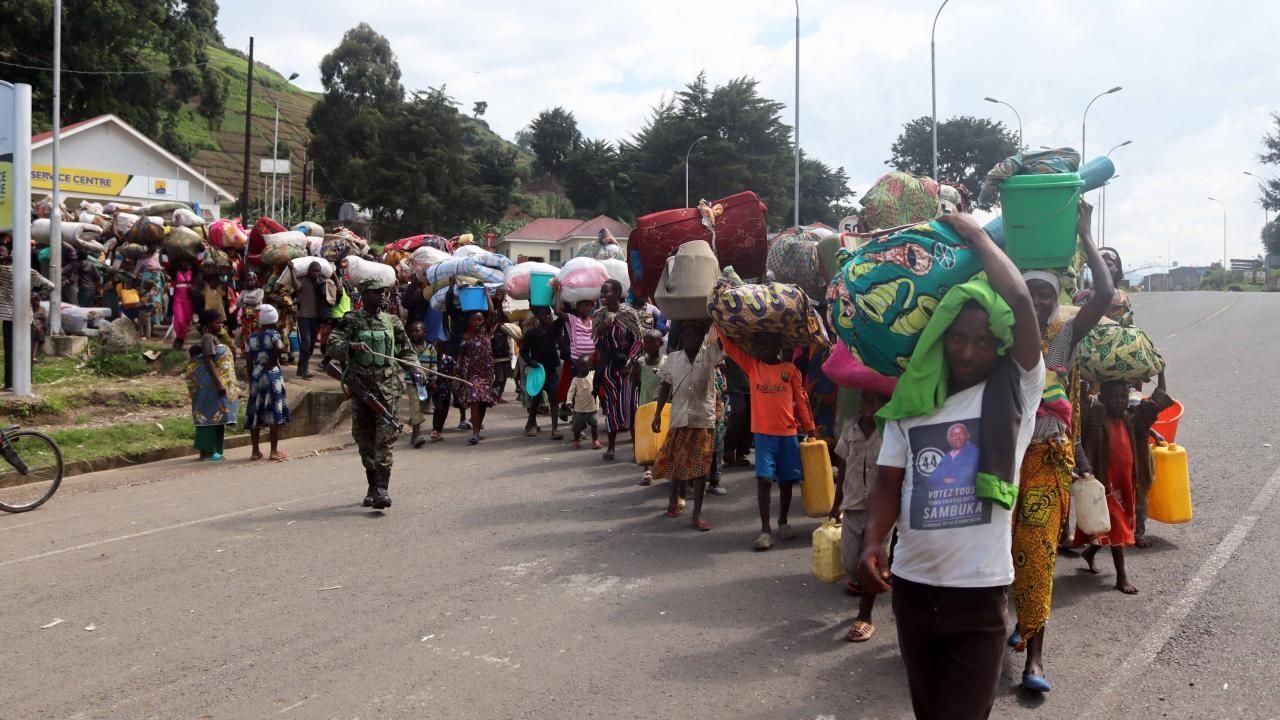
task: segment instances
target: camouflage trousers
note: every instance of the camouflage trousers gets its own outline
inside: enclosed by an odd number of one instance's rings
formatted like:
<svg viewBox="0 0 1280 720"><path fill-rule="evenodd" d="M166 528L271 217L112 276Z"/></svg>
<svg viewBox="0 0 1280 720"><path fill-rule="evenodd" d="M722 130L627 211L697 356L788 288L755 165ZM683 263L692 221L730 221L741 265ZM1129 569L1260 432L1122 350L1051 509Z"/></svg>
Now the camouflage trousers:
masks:
<svg viewBox="0 0 1280 720"><path fill-rule="evenodd" d="M383 420L380 416L363 403L353 402L352 435L357 445L363 466L369 471L382 470L390 471L393 463L393 446L398 436L396 429ZM383 403L393 415L397 413L398 397L381 398Z"/></svg>

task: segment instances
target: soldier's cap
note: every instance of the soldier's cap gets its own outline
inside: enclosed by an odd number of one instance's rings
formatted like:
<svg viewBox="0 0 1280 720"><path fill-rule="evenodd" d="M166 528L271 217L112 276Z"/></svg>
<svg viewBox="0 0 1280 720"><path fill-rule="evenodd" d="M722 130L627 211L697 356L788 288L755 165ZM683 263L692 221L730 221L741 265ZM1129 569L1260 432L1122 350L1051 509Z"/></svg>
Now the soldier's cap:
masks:
<svg viewBox="0 0 1280 720"><path fill-rule="evenodd" d="M357 289L361 291L388 289L389 285L385 280L378 278L368 278L358 284Z"/></svg>

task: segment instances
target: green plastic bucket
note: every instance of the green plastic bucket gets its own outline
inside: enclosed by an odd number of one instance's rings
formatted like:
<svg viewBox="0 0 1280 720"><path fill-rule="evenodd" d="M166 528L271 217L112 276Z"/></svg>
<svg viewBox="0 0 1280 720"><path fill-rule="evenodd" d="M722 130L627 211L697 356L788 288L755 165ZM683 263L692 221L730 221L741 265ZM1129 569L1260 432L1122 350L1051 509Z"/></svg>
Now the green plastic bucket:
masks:
<svg viewBox="0 0 1280 720"><path fill-rule="evenodd" d="M1001 204L1006 237L1005 252L1020 269L1046 269L1068 267L1075 253L1078 206L1084 183L1077 173L1015 175L1006 179L1001 188Z"/></svg>
<svg viewBox="0 0 1280 720"><path fill-rule="evenodd" d="M554 295L551 282L556 276L550 273L532 272L529 279L530 296L529 301L531 307L552 307Z"/></svg>

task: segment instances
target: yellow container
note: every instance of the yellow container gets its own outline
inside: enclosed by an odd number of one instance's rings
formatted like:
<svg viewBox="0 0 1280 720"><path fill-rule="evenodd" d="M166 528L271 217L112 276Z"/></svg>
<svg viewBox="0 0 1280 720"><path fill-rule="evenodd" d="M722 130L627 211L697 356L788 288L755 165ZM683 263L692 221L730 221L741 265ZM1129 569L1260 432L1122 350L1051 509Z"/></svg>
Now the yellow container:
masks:
<svg viewBox="0 0 1280 720"><path fill-rule="evenodd" d="M835 491L832 468L827 443L823 440L806 441L800 442L800 453L803 477L801 485L801 490L805 512L808 517L815 518L828 517L834 503Z"/></svg>
<svg viewBox="0 0 1280 720"><path fill-rule="evenodd" d="M814 576L819 580L826 583L834 583L844 576L844 572L841 554L841 527L828 519L812 533L812 563Z"/></svg>
<svg viewBox="0 0 1280 720"><path fill-rule="evenodd" d="M1148 517L1152 520L1168 524L1177 524L1189 522L1193 517L1189 478L1188 460L1185 448L1172 443L1162 443L1151 449L1154 462L1154 477L1148 496Z"/></svg>
<svg viewBox="0 0 1280 720"><path fill-rule="evenodd" d="M652 423L657 405L656 401L638 406L635 417L635 439L634 446L635 462L640 465L649 465L655 462L659 450L665 441L669 430L671 404L664 405L662 416L661 432L655 436L652 430Z"/></svg>

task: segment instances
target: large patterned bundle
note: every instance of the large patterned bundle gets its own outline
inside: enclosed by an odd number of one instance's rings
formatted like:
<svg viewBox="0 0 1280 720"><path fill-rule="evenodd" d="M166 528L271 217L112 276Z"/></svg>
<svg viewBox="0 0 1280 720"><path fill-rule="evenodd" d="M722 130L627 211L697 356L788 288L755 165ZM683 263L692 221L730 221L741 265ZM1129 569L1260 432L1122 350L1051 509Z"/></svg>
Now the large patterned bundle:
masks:
<svg viewBox="0 0 1280 720"><path fill-rule="evenodd" d="M823 326L807 295L797 286L779 283L745 284L731 267L726 268L710 294L708 309L711 319L729 339L738 344L749 347L755 334L776 333L782 336L783 345L793 347L807 347L811 344L827 345L827 338Z"/></svg>
<svg viewBox="0 0 1280 720"><path fill-rule="evenodd" d="M177 261L181 259L196 261L204 249L205 240L203 228L195 229L178 226L172 228L168 238L164 241L163 248L171 261Z"/></svg>
<svg viewBox="0 0 1280 720"><path fill-rule="evenodd" d="M881 177L860 200L864 208L863 219L867 230L887 229L930 220L940 215L939 184L932 179L916 177L904 172L894 171Z"/></svg>
<svg viewBox="0 0 1280 720"><path fill-rule="evenodd" d="M244 247L247 241L247 233L238 221L220 219L211 224L208 231L209 241L216 247L224 249L240 249Z"/></svg>
<svg viewBox="0 0 1280 720"><path fill-rule="evenodd" d="M1105 318L1080 342L1079 364L1083 378L1091 382L1120 381L1130 382L1146 380L1154 377L1164 370L1165 362L1146 333L1136 326L1124 326Z"/></svg>
<svg viewBox="0 0 1280 720"><path fill-rule="evenodd" d="M421 276L426 282L435 285L443 283L454 277L468 277L477 279L486 284L499 284L503 282L506 269L512 265L505 256L483 252L462 257L455 257L429 266Z"/></svg>
<svg viewBox="0 0 1280 720"><path fill-rule="evenodd" d="M603 240L598 239L589 241L580 248L574 257L586 257L602 261L608 259L617 259L625 262L625 253L615 238L611 235L607 235Z"/></svg>
<svg viewBox="0 0 1280 720"><path fill-rule="evenodd" d="M871 241L852 254L832 288L831 316L837 333L859 359L871 370L890 377L900 376L914 349L919 336L942 298L952 287L965 283L981 272L981 259L965 242L949 228L935 221Z"/></svg>
<svg viewBox="0 0 1280 720"><path fill-rule="evenodd" d="M766 261L767 269L773 272L777 281L797 285L818 303L823 301L829 276L824 278L819 250L820 235L810 230L784 233L774 238L770 245Z"/></svg>
<svg viewBox="0 0 1280 720"><path fill-rule="evenodd" d="M575 257L564 264L558 274L556 279L560 286L560 300L572 304L584 300L595 300L600 297L602 284L611 277L607 268L599 261L584 257Z"/></svg>

